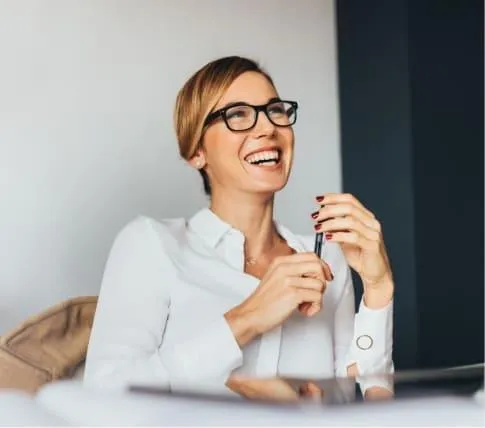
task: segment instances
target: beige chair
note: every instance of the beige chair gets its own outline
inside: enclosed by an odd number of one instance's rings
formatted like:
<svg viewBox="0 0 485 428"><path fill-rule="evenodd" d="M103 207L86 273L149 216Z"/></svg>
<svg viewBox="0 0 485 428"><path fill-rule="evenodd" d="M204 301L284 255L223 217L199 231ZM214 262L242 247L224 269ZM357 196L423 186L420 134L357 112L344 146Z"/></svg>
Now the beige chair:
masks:
<svg viewBox="0 0 485 428"><path fill-rule="evenodd" d="M0 388L8 388L19 389L33 394L43 385L54 380L72 378L78 369L83 366L97 302L97 297L89 296L70 299L54 306L28 319L15 329L0 338Z"/></svg>

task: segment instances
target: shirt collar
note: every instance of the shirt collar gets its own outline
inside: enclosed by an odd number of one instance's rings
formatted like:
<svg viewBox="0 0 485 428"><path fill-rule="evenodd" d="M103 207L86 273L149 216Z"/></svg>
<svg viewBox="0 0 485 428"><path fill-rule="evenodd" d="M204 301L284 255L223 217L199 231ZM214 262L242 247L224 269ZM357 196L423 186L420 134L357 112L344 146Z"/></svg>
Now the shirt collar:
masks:
<svg viewBox="0 0 485 428"><path fill-rule="evenodd" d="M213 211L208 208L204 208L199 211L190 219L188 224L190 229L204 240L210 247L215 248L225 235L233 229L231 225L225 222L216 215Z"/></svg>
<svg viewBox="0 0 485 428"><path fill-rule="evenodd" d="M225 236L231 233L237 235L244 243L244 237L241 232L235 229L229 224L220 219L213 211L208 208L203 208L194 215L188 222L189 229L195 233L205 241L210 247L215 248ZM304 251L304 246L297 236L279 222L275 221L276 228L280 234L287 242L290 247L294 248L297 252Z"/></svg>

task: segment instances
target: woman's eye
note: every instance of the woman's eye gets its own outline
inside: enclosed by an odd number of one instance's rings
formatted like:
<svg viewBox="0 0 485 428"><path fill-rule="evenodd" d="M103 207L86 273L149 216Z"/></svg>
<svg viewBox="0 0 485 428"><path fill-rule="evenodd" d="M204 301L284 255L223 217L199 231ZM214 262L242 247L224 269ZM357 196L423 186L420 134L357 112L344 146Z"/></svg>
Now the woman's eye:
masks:
<svg viewBox="0 0 485 428"><path fill-rule="evenodd" d="M248 116L248 112L247 109L242 108L240 109L232 109L226 112L226 115L227 119L240 119L245 118Z"/></svg>
<svg viewBox="0 0 485 428"><path fill-rule="evenodd" d="M275 114L279 115L284 114L286 113L285 108L283 104L276 104L278 105L274 105L270 106L268 110L270 114Z"/></svg>

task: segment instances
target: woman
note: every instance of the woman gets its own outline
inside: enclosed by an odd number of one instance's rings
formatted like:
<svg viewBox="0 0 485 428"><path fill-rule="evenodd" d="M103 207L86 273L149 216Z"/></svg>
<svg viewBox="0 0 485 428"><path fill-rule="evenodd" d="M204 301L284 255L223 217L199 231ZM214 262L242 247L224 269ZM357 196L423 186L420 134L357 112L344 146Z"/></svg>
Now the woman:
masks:
<svg viewBox="0 0 485 428"><path fill-rule="evenodd" d="M181 156L202 175L205 190L211 203L187 221L180 219L157 220L141 217L128 224L116 238L107 263L88 351L85 378L87 384L124 387L130 384L154 384L176 389L202 387L227 388L244 394L244 377L288 376L302 378L353 376L392 372L392 316L394 284L379 224L374 215L353 196L346 194L328 194L315 196L314 230L326 235L322 260L313 253L313 237L298 236L273 220L274 195L286 185L292 165L294 146L293 125L296 121L297 103L280 99L271 78L253 60L237 57L225 57L207 64L190 78L178 94L175 110L175 125ZM363 300L356 315L354 305L354 293L349 266L359 274L364 286Z"/></svg>

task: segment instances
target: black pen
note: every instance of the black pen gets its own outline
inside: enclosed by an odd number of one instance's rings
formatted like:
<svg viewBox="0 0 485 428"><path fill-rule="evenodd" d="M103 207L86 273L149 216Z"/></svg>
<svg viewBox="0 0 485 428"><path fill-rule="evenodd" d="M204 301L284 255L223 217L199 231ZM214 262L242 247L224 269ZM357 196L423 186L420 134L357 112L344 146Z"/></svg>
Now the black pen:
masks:
<svg viewBox="0 0 485 428"><path fill-rule="evenodd" d="M315 254L317 254L320 259L321 257L322 248L323 238L323 234L324 233L320 232L316 234L315 239L315 243L314 250Z"/></svg>

